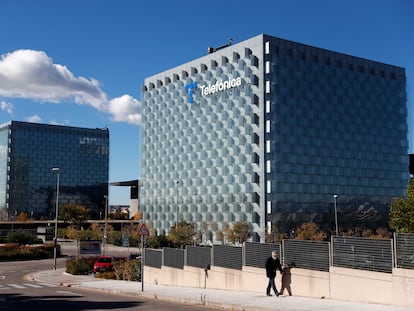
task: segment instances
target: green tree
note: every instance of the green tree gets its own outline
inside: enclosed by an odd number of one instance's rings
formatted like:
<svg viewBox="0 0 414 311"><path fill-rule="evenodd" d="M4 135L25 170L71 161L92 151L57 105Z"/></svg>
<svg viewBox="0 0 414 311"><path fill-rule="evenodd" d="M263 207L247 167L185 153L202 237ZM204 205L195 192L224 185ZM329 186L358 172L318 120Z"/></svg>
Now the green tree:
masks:
<svg viewBox="0 0 414 311"><path fill-rule="evenodd" d="M150 235L147 239L147 247L151 248L155 248L157 249L170 246L170 242L166 236L164 235L160 235L158 236L154 235Z"/></svg>
<svg viewBox="0 0 414 311"><path fill-rule="evenodd" d="M234 244L237 242L241 243L241 244L247 241L252 235L252 233L248 224L242 221L237 221L239 222L234 223L232 228L229 233L229 237L228 238L230 243Z"/></svg>
<svg viewBox="0 0 414 311"><path fill-rule="evenodd" d="M68 226L66 230L66 236L70 239L79 240L77 241L84 240L99 240L102 238L102 234L100 230L96 228L92 228L92 227L86 230L79 230L73 227L74 226Z"/></svg>
<svg viewBox="0 0 414 311"><path fill-rule="evenodd" d="M390 228L400 233L414 233L414 181L411 177L407 190L407 194L406 198L395 198L390 204L390 218L389 225L390 223Z"/></svg>
<svg viewBox="0 0 414 311"><path fill-rule="evenodd" d="M86 207L72 203L70 203L62 206L59 211L59 218L63 220L71 225L76 229L80 229L82 228L82 224L85 223L88 218L88 212L86 208Z"/></svg>
<svg viewBox="0 0 414 311"><path fill-rule="evenodd" d="M185 245L192 245L193 243L193 237L196 236L196 229L194 224L185 222L186 221L182 221L172 227L171 226L170 234L169 232L168 239L177 247L182 247Z"/></svg>

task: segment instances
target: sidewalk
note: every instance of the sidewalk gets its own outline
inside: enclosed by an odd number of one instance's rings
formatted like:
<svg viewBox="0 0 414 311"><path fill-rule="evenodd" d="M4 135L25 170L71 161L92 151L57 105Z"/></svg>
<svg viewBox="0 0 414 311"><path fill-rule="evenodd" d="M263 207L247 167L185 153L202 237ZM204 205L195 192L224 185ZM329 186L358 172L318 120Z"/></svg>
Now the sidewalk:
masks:
<svg viewBox="0 0 414 311"><path fill-rule="evenodd" d="M326 310L345 311L412 311L413 309L386 305L358 303L326 299L322 299L292 296L267 297L256 293L194 288L168 286L147 284L139 282L112 280L107 280L96 278L92 275L84 276L76 276L65 273L65 269L41 271L27 275L26 278L40 282L62 286L80 288L90 290L119 293L152 299L166 300L179 303L204 305L229 310L262 311L268 310L291 311L312 311L317 310L322 311Z"/></svg>

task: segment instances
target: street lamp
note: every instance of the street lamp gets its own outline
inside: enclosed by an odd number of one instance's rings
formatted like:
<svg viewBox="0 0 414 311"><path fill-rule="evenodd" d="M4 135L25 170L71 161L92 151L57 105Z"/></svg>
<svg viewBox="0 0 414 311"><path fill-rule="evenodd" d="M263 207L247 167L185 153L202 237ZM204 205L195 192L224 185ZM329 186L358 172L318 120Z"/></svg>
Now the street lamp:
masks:
<svg viewBox="0 0 414 311"><path fill-rule="evenodd" d="M104 230L104 240L103 255L105 255L105 251L107 242L107 221L108 205L108 197L109 196L105 195L104 196L106 200L105 205L105 213Z"/></svg>
<svg viewBox="0 0 414 311"><path fill-rule="evenodd" d="M56 196L56 201L55 220L55 226L54 245L54 270L56 270L57 264L57 244L58 224L58 218L59 198L59 185L60 169L59 167L55 167L51 169L53 172L57 172L57 177Z"/></svg>
<svg viewBox="0 0 414 311"><path fill-rule="evenodd" d="M336 194L333 195L334 203L334 207L335 219L336 235L337 236L339 235L338 226L337 214L336 199L339 196Z"/></svg>

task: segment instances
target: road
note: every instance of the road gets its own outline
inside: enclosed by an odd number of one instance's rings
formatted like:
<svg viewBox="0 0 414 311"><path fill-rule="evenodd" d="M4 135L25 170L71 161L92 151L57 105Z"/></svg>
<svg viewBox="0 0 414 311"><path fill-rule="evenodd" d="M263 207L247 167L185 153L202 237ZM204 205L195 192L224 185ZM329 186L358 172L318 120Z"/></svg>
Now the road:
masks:
<svg viewBox="0 0 414 311"><path fill-rule="evenodd" d="M132 296L103 292L86 290L41 283L24 279L24 275L34 272L52 269L53 265L53 259L46 259L48 260L0 262L0 310L26 311L30 310L55 311L100 310L140 310L144 311L149 310L155 311L172 310L202 310L206 311L215 309L197 305L184 305ZM65 267L67 257L57 259L57 267L61 268ZM112 255L120 255L122 250L115 253L109 253Z"/></svg>

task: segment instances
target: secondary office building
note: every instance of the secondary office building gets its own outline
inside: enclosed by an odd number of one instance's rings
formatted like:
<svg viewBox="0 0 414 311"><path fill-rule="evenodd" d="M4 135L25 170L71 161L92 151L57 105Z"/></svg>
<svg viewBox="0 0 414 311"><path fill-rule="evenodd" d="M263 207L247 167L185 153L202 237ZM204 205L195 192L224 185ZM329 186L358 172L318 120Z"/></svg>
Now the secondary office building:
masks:
<svg viewBox="0 0 414 311"><path fill-rule="evenodd" d="M82 205L89 209L91 218L98 219L99 215L105 208L105 197L108 193L109 149L109 129L93 129L12 121L0 125L0 219L12 219L22 212L37 219L42 218L55 218L55 211L58 180L57 172L51 168L59 168L59 206L69 203L73 203Z"/></svg>
<svg viewBox="0 0 414 311"><path fill-rule="evenodd" d="M167 232L176 221L195 222L211 241L218 239L218 234L238 221L248 222L255 234L253 239L263 241L265 234L275 230L288 233L306 222L314 221L326 230L335 231L334 207L337 208L339 230L358 227L382 227L388 224L388 206L393 197L406 195L408 178L407 103L405 70L402 68L265 35L259 35L243 42L218 49L202 57L145 79L143 89L143 181L140 190L141 203L144 219L160 233Z"/></svg>

